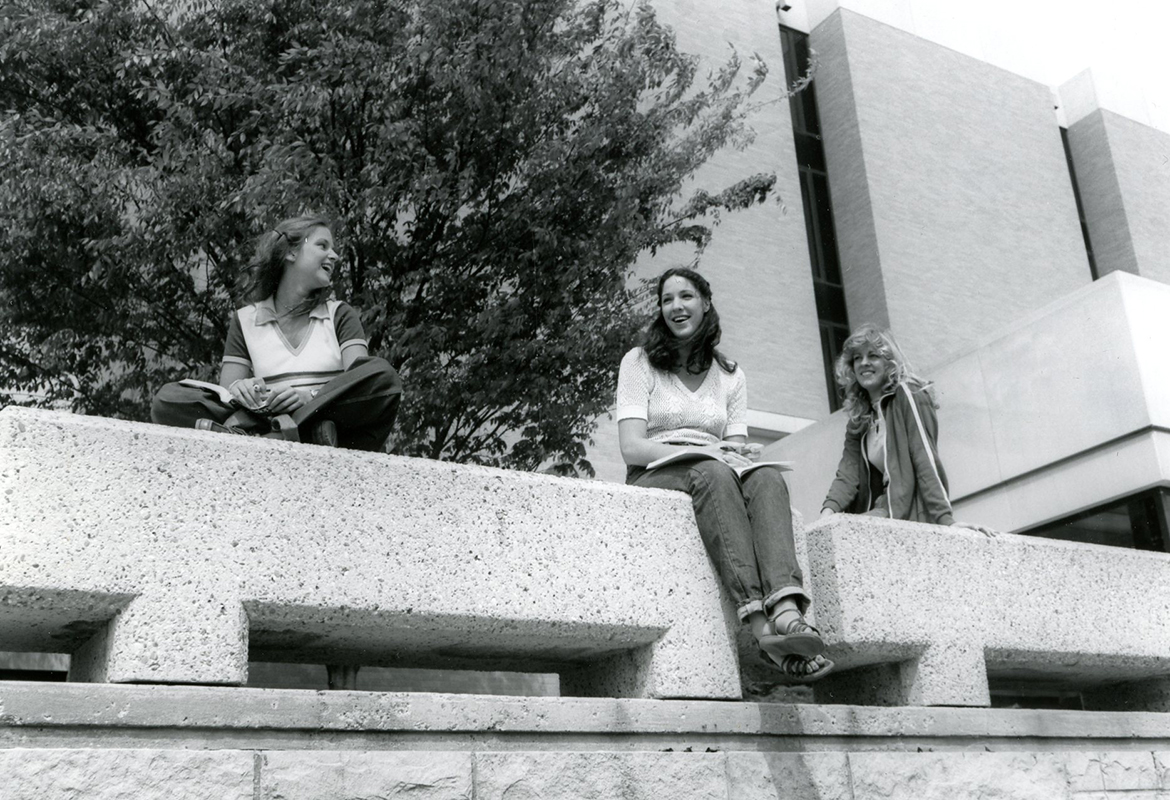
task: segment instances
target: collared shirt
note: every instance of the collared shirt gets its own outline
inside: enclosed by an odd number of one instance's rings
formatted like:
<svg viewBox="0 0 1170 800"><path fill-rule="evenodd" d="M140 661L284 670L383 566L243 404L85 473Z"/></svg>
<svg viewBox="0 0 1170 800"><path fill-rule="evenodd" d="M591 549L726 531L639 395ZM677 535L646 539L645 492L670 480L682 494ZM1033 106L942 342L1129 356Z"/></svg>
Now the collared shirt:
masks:
<svg viewBox="0 0 1170 800"><path fill-rule="evenodd" d="M222 362L243 364L249 368L254 376L262 378L270 388L280 389L289 386L314 388L322 385L344 370L341 352L352 346L368 346L357 312L346 303L335 300L323 302L309 312L309 324L296 348L291 345L280 329L272 297L239 309L232 316Z"/></svg>

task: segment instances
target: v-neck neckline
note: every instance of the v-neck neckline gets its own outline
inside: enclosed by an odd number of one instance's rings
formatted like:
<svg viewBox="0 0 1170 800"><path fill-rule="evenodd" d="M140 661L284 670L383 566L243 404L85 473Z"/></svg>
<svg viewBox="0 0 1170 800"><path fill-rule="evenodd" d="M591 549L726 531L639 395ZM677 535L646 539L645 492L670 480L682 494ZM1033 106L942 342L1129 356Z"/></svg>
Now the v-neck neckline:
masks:
<svg viewBox="0 0 1170 800"><path fill-rule="evenodd" d="M688 387L680 375L672 370L670 374L689 395L694 396L698 394L704 387L710 377L714 364L708 369L697 387L693 390Z"/></svg>
<svg viewBox="0 0 1170 800"><path fill-rule="evenodd" d="M303 335L299 344L297 347L293 347L283 330L281 328L278 320L273 320L272 324L275 326L278 337L290 353L294 356L299 356L304 349L311 336L313 329L313 318L310 316Z"/></svg>

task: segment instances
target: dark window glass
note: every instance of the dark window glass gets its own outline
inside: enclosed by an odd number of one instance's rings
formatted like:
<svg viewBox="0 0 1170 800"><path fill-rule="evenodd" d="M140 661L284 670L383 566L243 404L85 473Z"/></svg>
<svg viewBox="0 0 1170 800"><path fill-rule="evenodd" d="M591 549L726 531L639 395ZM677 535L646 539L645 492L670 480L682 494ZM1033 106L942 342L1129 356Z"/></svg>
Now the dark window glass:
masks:
<svg viewBox="0 0 1170 800"><path fill-rule="evenodd" d="M802 169L813 170L821 173L825 173L825 167L823 151L823 146L819 137L809 134L797 132L793 135L798 163Z"/></svg>
<svg viewBox="0 0 1170 800"><path fill-rule="evenodd" d="M1061 128L1060 131L1068 169L1081 228L1082 235L1092 278L1096 280L1100 277L1098 271L1090 238L1089 230L1079 188L1068 136L1067 128Z"/></svg>
<svg viewBox="0 0 1170 800"><path fill-rule="evenodd" d="M835 376L835 364L843 349L843 345L849 334L849 327L822 322L820 328L826 382L830 394L834 399L834 410L840 405Z"/></svg>
<svg viewBox="0 0 1170 800"><path fill-rule="evenodd" d="M838 285L843 285L839 259L835 236L835 226L832 212L827 175L814 173L811 177L815 195L815 203L818 239L822 254L824 275L824 279Z"/></svg>
<svg viewBox="0 0 1170 800"><path fill-rule="evenodd" d="M830 407L835 412L840 406L833 375L835 361L849 332L849 325L831 205L825 156L820 131L814 82L790 99L790 108L814 288ZM810 51L806 34L781 26L780 32L787 81L790 86L807 72Z"/></svg>
<svg viewBox="0 0 1170 800"><path fill-rule="evenodd" d="M1168 510L1170 510L1170 489L1159 488L1145 492L1024 532L1029 535L1065 540L1145 550L1166 551Z"/></svg>
<svg viewBox="0 0 1170 800"><path fill-rule="evenodd" d="M815 191L812 186L812 175L802 169L799 174L802 202L806 227L806 233L814 282L826 280L826 274L821 250L817 219L817 215L814 210Z"/></svg>
<svg viewBox="0 0 1170 800"><path fill-rule="evenodd" d="M827 283L817 281L814 286L818 318L824 323L834 323L842 327L848 327L847 316L845 312L845 295L842 287Z"/></svg>
<svg viewBox="0 0 1170 800"><path fill-rule="evenodd" d="M31 681L54 682L66 682L68 672L56 671L29 670L11 669L0 669L0 681Z"/></svg>
<svg viewBox="0 0 1170 800"><path fill-rule="evenodd" d="M1017 708L1063 710L1083 710L1083 704L1080 692L1076 689L1065 686L1058 681L1032 681L1009 678L1003 678L989 674L988 679L991 704L991 708Z"/></svg>

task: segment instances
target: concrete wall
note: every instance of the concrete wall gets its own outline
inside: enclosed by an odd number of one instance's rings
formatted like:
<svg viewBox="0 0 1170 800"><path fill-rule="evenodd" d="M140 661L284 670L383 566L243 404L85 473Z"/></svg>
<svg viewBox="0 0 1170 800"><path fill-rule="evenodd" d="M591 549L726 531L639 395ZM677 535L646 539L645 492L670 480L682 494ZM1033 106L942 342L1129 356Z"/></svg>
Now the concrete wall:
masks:
<svg viewBox="0 0 1170 800"><path fill-rule="evenodd" d="M1114 271L1123 271L1135 274L1139 272L1116 167L1108 140L1103 111L1097 110L1068 127L1069 144L1098 274L1102 276Z"/></svg>
<svg viewBox="0 0 1170 800"><path fill-rule="evenodd" d="M0 749L0 770L5 776L5 800L207 800L376 800L403 797L431 800L510 800L518 798L549 800L662 800L667 797L700 800L984 800L991 797L1033 800L1158 800L1169 787L1170 751L958 752L627 752L610 750L466 752L443 750L312 751L272 749L185 750L152 747L133 749Z"/></svg>
<svg viewBox="0 0 1170 800"><path fill-rule="evenodd" d="M12 407L0 410L0 638L8 650L72 652L71 681L245 684L248 660L560 673L564 694L740 697L734 638L719 584L696 529L690 502L683 494L547 476Z"/></svg>
<svg viewBox="0 0 1170 800"><path fill-rule="evenodd" d="M1049 88L847 10L840 9L813 30L812 45L821 55L818 95L851 321L890 324L906 349L923 364L931 364L1091 280Z"/></svg>
<svg viewBox="0 0 1170 800"><path fill-rule="evenodd" d="M724 327L723 349L743 366L749 381L749 406L754 409L806 418L821 418L828 413L807 240L788 102L762 103L749 122L756 135L754 143L742 151L729 150L719 154L697 175L696 185L721 188L756 173L776 173L777 201L724 217L699 265L711 282ZM653 0L660 18L675 29L680 49L703 57L704 69L726 61L734 45L748 68L751 54L758 54L769 66L769 76L755 97L759 101L775 100L784 90L786 81L774 3L769 0L725 0L714 15L704 0ZM655 275L681 258L677 251L644 263L642 274Z"/></svg>
<svg viewBox="0 0 1170 800"><path fill-rule="evenodd" d="M1006 534L989 537L977 531L837 513L807 529L807 545L816 620L837 670L812 686L818 702L896 705L991 705L991 680L1028 680L1082 694L1086 708L1168 711L1166 674L1170 674L1170 625L1163 615L1149 611L1170 605L1170 554Z"/></svg>
<svg viewBox="0 0 1170 800"><path fill-rule="evenodd" d="M1050 304L967 351L946 358L940 366L923 371L935 384L939 401L939 449L949 477L957 515L1005 530L1021 530L1157 485L1170 485L1167 455L1170 449L1170 369L1163 350L1170 337L1170 286L1119 271ZM797 469L788 475L795 509L814 520L835 473L844 440L844 415L839 414L790 436L767 449L764 456L797 461Z"/></svg>
<svg viewBox="0 0 1170 800"><path fill-rule="evenodd" d="M715 800L987 800L991 798L1050 800L1154 800L1170 789L1170 714L968 709L901 709L752 703L578 700L169 687L0 684L0 770L5 800L113 799L368 800L398 797L436 799L649 800L708 798Z"/></svg>
<svg viewBox="0 0 1170 800"><path fill-rule="evenodd" d="M1097 109L1069 126L1069 140L1090 237L1100 275L1121 270L1170 283L1170 135L1105 109Z"/></svg>

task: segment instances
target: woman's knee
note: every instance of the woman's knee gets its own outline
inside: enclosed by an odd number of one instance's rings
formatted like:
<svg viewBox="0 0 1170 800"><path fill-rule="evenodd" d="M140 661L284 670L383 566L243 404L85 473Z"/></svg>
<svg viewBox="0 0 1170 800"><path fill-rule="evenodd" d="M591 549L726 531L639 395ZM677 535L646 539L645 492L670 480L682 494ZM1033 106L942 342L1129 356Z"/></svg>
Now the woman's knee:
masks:
<svg viewBox="0 0 1170 800"><path fill-rule="evenodd" d="M153 397L151 404L151 418L154 423L161 424L173 424L172 420L175 406L185 402L188 398L185 387L176 381L163 385Z"/></svg>
<svg viewBox="0 0 1170 800"><path fill-rule="evenodd" d="M371 356L354 363L354 367L359 367L370 372L370 380L376 390L387 391L397 390L401 391L401 379L390 363L381 357Z"/></svg>
<svg viewBox="0 0 1170 800"><path fill-rule="evenodd" d="M788 497L789 492L783 470L775 466L761 466L749 473L743 480L745 492L764 490L773 493L778 493Z"/></svg>
<svg viewBox="0 0 1170 800"><path fill-rule="evenodd" d="M739 484L734 471L725 463L711 459L694 462L688 468L688 474L691 484L700 483L712 488L722 490L733 490L739 494Z"/></svg>

